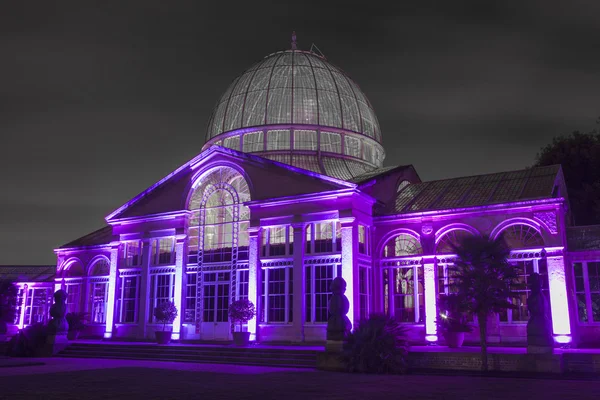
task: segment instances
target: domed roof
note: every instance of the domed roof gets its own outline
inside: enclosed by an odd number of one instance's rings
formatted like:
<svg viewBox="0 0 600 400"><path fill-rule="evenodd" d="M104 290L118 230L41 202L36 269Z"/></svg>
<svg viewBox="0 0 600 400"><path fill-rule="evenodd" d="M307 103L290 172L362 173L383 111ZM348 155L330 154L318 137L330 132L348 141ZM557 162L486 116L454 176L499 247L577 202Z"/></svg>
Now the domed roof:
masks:
<svg viewBox="0 0 600 400"><path fill-rule="evenodd" d="M294 50L287 50L269 55L236 78L218 101L210 120L206 140L207 142L221 134L244 128L269 125L312 125L320 127L332 127L364 135L381 144L381 135L378 121L371 105L356 83L341 70L313 52Z"/></svg>

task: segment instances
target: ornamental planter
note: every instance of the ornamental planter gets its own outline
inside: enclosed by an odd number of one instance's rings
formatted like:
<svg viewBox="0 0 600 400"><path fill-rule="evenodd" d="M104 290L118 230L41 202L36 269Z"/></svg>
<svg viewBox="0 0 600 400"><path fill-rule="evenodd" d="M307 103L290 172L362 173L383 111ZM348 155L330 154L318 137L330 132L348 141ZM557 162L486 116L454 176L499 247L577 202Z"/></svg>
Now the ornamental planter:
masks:
<svg viewBox="0 0 600 400"><path fill-rule="evenodd" d="M80 331L72 330L67 332L67 339L70 340L77 340L78 336L79 338Z"/></svg>
<svg viewBox="0 0 600 400"><path fill-rule="evenodd" d="M170 331L155 331L155 333L156 339L158 344L169 344L171 340L171 336L172 332Z"/></svg>
<svg viewBox="0 0 600 400"><path fill-rule="evenodd" d="M458 348L462 347L464 340L464 332L446 332L444 335L447 344L449 348Z"/></svg>
<svg viewBox="0 0 600 400"><path fill-rule="evenodd" d="M238 346L248 346L249 342L250 334L250 332L233 332L233 340L235 345Z"/></svg>

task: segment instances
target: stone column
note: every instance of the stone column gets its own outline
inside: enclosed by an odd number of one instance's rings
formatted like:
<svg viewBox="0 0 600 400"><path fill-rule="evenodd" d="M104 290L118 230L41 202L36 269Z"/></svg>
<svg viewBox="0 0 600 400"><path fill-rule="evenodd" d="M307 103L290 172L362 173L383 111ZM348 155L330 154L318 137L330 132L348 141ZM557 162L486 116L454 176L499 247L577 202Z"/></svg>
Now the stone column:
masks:
<svg viewBox="0 0 600 400"><path fill-rule="evenodd" d="M346 295L349 301L349 309L347 315L352 325L353 330L360 318L360 297L358 292L359 288L358 277L359 277L357 260L358 248L358 230L354 217L348 217L346 218L340 218L341 228L342 252L342 276L346 282Z"/></svg>
<svg viewBox="0 0 600 400"><path fill-rule="evenodd" d="M119 250L120 242L111 242L110 259L110 264L108 288L106 311L106 321L104 338L109 339L113 337L114 320L117 277L118 277L117 273L119 254Z"/></svg>
<svg viewBox="0 0 600 400"><path fill-rule="evenodd" d="M23 295L21 299L21 305L18 325L19 329L23 329L24 325L24 318L28 295L28 290L29 288L27 284L24 284L23 289Z"/></svg>
<svg viewBox="0 0 600 400"><path fill-rule="evenodd" d="M424 272L424 284L425 334L425 339L430 342L434 342L437 341L437 328L436 324L437 312L437 303L435 269L436 263L435 265L436 258L432 254L427 256L423 256L422 260Z"/></svg>
<svg viewBox="0 0 600 400"><path fill-rule="evenodd" d="M564 258L561 251L560 255L547 256L547 262L549 286L549 293L551 308L553 333L557 342L562 343L567 343L571 341L571 332L567 293L566 272Z"/></svg>
<svg viewBox="0 0 600 400"><path fill-rule="evenodd" d="M305 337L304 326L306 318L305 295L306 289L304 259L305 243L305 224L293 224L293 286L293 318L294 341L305 342Z"/></svg>
<svg viewBox="0 0 600 400"><path fill-rule="evenodd" d="M173 322L172 327L172 340L179 340L181 336L182 306L183 290L183 279L186 272L186 267L184 264L185 253L184 255L184 247L186 235L179 235L174 239L176 240L175 247L175 254L176 258L175 262L174 291L174 304L178 311L177 316Z"/></svg>
<svg viewBox="0 0 600 400"><path fill-rule="evenodd" d="M151 258L151 239L142 239L142 258L139 296L138 325L138 337L146 338L147 334L147 327L148 321L153 312L149 303L150 286L151 282L150 275L150 266L152 265Z"/></svg>
<svg viewBox="0 0 600 400"><path fill-rule="evenodd" d="M248 227L249 241L249 263L248 286L248 299L255 305L256 313L255 317L247 323L248 332L250 332L250 341L259 341L258 320L259 322L261 310L259 302L262 288L261 287L261 272L259 256L259 249L260 243L259 239L260 227Z"/></svg>

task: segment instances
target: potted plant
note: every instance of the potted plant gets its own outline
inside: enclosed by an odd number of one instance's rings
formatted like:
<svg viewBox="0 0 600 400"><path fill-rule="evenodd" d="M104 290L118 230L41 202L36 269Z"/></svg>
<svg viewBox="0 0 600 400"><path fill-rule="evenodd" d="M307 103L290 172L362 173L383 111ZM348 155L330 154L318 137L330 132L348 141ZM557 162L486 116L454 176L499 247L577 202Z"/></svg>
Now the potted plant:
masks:
<svg viewBox="0 0 600 400"><path fill-rule="evenodd" d="M467 308L464 297L455 294L441 295L438 298L438 308L439 312L436 321L438 334L442 334L449 348L457 348L461 347L464 341L464 334L472 331L472 327L467 321L466 314Z"/></svg>
<svg viewBox="0 0 600 400"><path fill-rule="evenodd" d="M167 344L170 342L172 331L165 331L167 322L169 325L174 321L178 314L178 311L174 303L170 302L163 302L156 307L154 311L154 315L156 319L159 323L163 323L163 331L155 331L156 340L158 344Z"/></svg>
<svg viewBox="0 0 600 400"><path fill-rule="evenodd" d="M66 314L65 318L68 324L68 328L67 337L68 340L76 340L85 327L85 321L87 318L88 313L84 312L77 312L71 313Z"/></svg>
<svg viewBox="0 0 600 400"><path fill-rule="evenodd" d="M238 346L246 346L249 342L250 332L243 332L242 329L243 329L242 325L255 317L255 307L253 303L245 298L231 303L229 307L229 317L234 324L239 323L239 332L232 332L233 336L234 344Z"/></svg>

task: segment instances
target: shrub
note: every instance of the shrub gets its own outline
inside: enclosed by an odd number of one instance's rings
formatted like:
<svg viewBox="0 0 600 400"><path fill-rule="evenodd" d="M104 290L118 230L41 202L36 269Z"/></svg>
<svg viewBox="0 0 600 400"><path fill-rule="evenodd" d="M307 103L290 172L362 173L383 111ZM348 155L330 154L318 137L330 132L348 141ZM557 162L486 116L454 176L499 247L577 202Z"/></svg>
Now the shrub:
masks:
<svg viewBox="0 0 600 400"><path fill-rule="evenodd" d="M87 318L88 313L84 312L76 312L74 313L69 313L64 317L67 321L69 327L68 328L69 331L75 331L80 332L86 327L84 322Z"/></svg>
<svg viewBox="0 0 600 400"><path fill-rule="evenodd" d="M252 319L255 315L255 308L254 304L250 301L246 299L242 299L233 302L230 304L228 312L230 318L233 323L239 323L240 329L240 333L242 330L242 324L247 322Z"/></svg>
<svg viewBox="0 0 600 400"><path fill-rule="evenodd" d="M6 355L14 357L34 357L39 356L47 341L48 333L47 327L41 323L39 323L27 327L24 329L20 330L18 334L12 337L8 344Z"/></svg>
<svg viewBox="0 0 600 400"><path fill-rule="evenodd" d="M348 368L350 372L374 373L384 373L399 374L407 371L407 362L408 346L406 338L406 330L394 318L381 314L371 314L368 319L361 320L357 327L347 338L344 346Z"/></svg>
<svg viewBox="0 0 600 400"><path fill-rule="evenodd" d="M18 290L16 286L12 281L2 280L0 283L0 334L6 333L7 329L7 324L13 324L16 318L17 297Z"/></svg>
<svg viewBox="0 0 600 400"><path fill-rule="evenodd" d="M167 323L172 324L176 317L177 317L178 313L177 307L175 306L173 302L163 302L156 307L154 311L154 315L158 322L163 324L163 332L165 329Z"/></svg>

